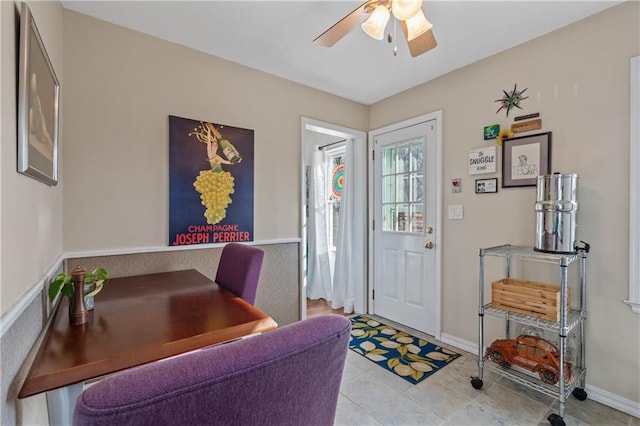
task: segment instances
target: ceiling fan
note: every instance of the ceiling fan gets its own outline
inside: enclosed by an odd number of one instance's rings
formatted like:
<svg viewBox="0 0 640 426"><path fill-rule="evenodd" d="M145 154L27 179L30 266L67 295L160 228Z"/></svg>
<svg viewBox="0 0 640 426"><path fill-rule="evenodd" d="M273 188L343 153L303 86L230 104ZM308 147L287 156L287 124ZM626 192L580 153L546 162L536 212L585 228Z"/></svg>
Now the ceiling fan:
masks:
<svg viewBox="0 0 640 426"><path fill-rule="evenodd" d="M423 0L369 0L351 12L315 39L314 44L326 47L331 47L345 36L359 24L365 33L375 39L380 40L384 38L385 29L391 15L400 22L412 57L416 57L434 48L437 44L432 31L432 25L427 19L422 9ZM392 36L390 32L387 39L392 42ZM397 52L396 46L394 47L394 56Z"/></svg>

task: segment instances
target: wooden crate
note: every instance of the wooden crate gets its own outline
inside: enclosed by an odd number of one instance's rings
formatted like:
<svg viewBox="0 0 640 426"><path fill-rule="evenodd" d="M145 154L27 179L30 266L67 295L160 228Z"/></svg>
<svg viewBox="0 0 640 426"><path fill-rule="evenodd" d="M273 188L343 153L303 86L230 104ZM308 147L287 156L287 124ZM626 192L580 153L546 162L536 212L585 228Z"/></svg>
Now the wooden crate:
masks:
<svg viewBox="0 0 640 426"><path fill-rule="evenodd" d="M561 297L560 286L552 284L521 280L513 278L505 278L492 283L492 304L494 307L526 315L534 316L540 318L556 322L560 320L560 301ZM569 288L567 288L567 313L569 309Z"/></svg>

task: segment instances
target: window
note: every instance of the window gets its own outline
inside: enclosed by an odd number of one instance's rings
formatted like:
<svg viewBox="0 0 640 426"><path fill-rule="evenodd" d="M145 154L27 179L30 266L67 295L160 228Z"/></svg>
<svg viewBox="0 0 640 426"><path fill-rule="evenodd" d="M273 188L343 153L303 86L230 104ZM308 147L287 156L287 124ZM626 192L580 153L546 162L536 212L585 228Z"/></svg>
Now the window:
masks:
<svg viewBox="0 0 640 426"><path fill-rule="evenodd" d="M329 250L335 253L337 244L340 206L341 202L344 179L345 164L344 163L345 147L343 145L334 149L325 151L325 162L327 169L325 174L326 180L328 199L326 200L327 204L327 220L328 240Z"/></svg>
<svg viewBox="0 0 640 426"><path fill-rule="evenodd" d="M382 174L383 186L382 205L383 231L390 232L424 233L424 145L422 140L417 140L396 145L386 146L383 151L383 170Z"/></svg>

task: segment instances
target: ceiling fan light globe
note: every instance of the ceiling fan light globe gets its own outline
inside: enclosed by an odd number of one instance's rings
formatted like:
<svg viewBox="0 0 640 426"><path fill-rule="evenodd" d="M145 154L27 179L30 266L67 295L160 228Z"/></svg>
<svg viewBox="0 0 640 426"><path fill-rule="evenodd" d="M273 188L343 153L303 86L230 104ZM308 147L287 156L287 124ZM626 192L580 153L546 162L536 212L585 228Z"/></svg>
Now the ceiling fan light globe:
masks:
<svg viewBox="0 0 640 426"><path fill-rule="evenodd" d="M369 36L377 40L382 40L384 37L384 33L386 25L390 17L390 13L387 7L382 5L378 5L371 14L371 15L361 26L364 32Z"/></svg>
<svg viewBox="0 0 640 426"><path fill-rule="evenodd" d="M413 40L431 29L433 26L427 19L423 11L419 9L418 13L411 18L405 21L407 28L407 40L409 41Z"/></svg>
<svg viewBox="0 0 640 426"><path fill-rule="evenodd" d="M403 21L405 21L411 18L417 14L421 10L422 6L422 0L393 0L391 6L391 10L396 19Z"/></svg>

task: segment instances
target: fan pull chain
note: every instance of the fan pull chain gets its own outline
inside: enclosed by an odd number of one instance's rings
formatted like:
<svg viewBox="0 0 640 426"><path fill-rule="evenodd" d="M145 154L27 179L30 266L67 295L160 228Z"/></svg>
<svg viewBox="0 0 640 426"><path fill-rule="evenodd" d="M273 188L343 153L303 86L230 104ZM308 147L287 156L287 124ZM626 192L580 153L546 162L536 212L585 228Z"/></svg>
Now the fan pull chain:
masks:
<svg viewBox="0 0 640 426"><path fill-rule="evenodd" d="M395 41L397 33L397 20L395 19L392 21L394 22L393 35L390 30L387 39L390 44L391 43ZM393 50L393 55L397 57L397 44L394 43Z"/></svg>

